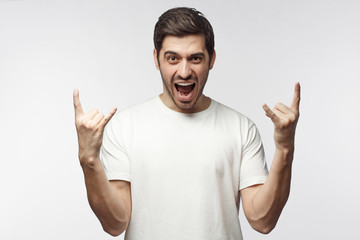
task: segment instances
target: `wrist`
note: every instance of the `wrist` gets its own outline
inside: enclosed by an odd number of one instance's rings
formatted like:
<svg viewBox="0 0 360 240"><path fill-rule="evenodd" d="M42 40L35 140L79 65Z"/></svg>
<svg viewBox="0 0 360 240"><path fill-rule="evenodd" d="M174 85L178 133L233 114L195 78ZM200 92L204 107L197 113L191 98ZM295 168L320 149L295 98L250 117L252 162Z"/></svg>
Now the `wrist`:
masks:
<svg viewBox="0 0 360 240"><path fill-rule="evenodd" d="M294 144L290 144L286 145L275 144L276 150L285 154L292 154L294 151Z"/></svg>
<svg viewBox="0 0 360 240"><path fill-rule="evenodd" d="M295 144L294 145L294 140L292 139L293 140L281 141L276 141L275 139L275 144L276 150L286 153L289 153L294 152Z"/></svg>
<svg viewBox="0 0 360 240"><path fill-rule="evenodd" d="M279 160L280 159L283 161L281 161L283 166L291 166L292 164L294 153L294 146L285 147L281 146L276 146L275 153L276 157L277 155Z"/></svg>
<svg viewBox="0 0 360 240"><path fill-rule="evenodd" d="M80 164L82 168L87 168L91 169L96 168L96 166L100 163L100 159L99 155L91 155L83 154L79 153L79 158Z"/></svg>

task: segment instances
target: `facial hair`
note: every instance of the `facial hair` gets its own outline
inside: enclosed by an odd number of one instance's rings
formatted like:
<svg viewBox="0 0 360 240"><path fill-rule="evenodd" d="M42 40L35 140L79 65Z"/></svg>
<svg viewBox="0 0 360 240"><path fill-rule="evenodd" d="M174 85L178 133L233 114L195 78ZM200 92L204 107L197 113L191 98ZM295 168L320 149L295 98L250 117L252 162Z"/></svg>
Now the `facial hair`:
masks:
<svg viewBox="0 0 360 240"><path fill-rule="evenodd" d="M165 87L164 89L170 97L175 106L179 109L186 111L188 111L195 108L196 104L198 101L203 95L203 90L206 84L208 76L208 74L204 77L206 77L204 82L202 86L199 86L199 81L197 76L192 74L189 77L185 78L180 77L182 76L177 75L173 77L172 78L170 82L171 85L169 86L167 81L164 77L160 68L160 73L162 80L163 84ZM182 103L186 105L179 105L176 101L174 95L177 94L172 92L173 87L176 80L193 80L199 89L196 98L193 102L189 103Z"/></svg>

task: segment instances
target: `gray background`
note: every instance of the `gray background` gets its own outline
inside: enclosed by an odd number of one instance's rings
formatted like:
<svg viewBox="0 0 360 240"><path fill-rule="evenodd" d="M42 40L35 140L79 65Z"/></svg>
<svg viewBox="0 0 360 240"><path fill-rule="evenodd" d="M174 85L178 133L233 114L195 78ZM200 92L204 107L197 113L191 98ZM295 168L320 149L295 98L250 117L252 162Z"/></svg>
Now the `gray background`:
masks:
<svg viewBox="0 0 360 240"><path fill-rule="evenodd" d="M265 116L261 106L265 101L270 107L280 101L287 104L291 102L295 82L300 81L302 86L301 117L298 126L291 195L275 230L266 237L252 230L240 212L244 239L355 239L360 221L359 155L360 113L360 1L340 0L284 1L204 1L158 1L42 0L0 0L0 7L0 153L0 239L114 239L102 232L100 224L88 206L82 172L77 159L77 143L72 102L72 90L79 87L84 109L98 108L107 113L114 105L121 109L159 94L162 90L161 80L152 60L152 31L159 15L169 8L177 6L192 6L203 12L213 25L216 38L217 60L209 78L205 94L245 114L256 123L261 133L270 166L274 149L272 137L273 127L271 121Z"/></svg>

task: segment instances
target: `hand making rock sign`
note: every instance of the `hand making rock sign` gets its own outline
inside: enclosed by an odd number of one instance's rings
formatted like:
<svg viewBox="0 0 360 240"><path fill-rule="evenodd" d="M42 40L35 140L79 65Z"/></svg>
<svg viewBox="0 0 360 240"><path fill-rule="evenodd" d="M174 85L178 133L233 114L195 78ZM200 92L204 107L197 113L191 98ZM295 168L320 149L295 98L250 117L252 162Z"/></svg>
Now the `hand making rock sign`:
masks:
<svg viewBox="0 0 360 240"><path fill-rule="evenodd" d="M296 83L295 87L294 96L291 105L287 106L281 103L276 104L273 110L272 110L264 103L263 108L267 116L271 119L274 124L274 139L276 147L281 148L288 149L293 147L294 145L295 132L297 123L299 116L300 92L300 84Z"/></svg>
<svg viewBox="0 0 360 240"><path fill-rule="evenodd" d="M73 99L75 114L75 123L77 131L79 148L79 157L81 164L86 163L91 163L99 154L101 146L104 129L106 125L118 109L114 108L105 116L96 109L94 109L86 113L83 111L79 97L79 92L76 88L73 93Z"/></svg>

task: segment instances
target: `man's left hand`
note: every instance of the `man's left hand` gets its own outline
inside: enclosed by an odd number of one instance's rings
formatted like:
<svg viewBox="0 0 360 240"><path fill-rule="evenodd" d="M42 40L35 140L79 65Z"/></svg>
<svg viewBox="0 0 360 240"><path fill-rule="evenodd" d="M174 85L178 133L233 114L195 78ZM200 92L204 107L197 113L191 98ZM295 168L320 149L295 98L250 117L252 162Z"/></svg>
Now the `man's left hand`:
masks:
<svg viewBox="0 0 360 240"><path fill-rule="evenodd" d="M295 87L294 96L291 105L287 106L281 103L276 104L272 110L264 103L263 108L267 116L271 119L274 124L274 139L276 147L280 150L293 150L294 146L294 142L295 134L296 127L299 116L300 92L300 84L296 83Z"/></svg>

